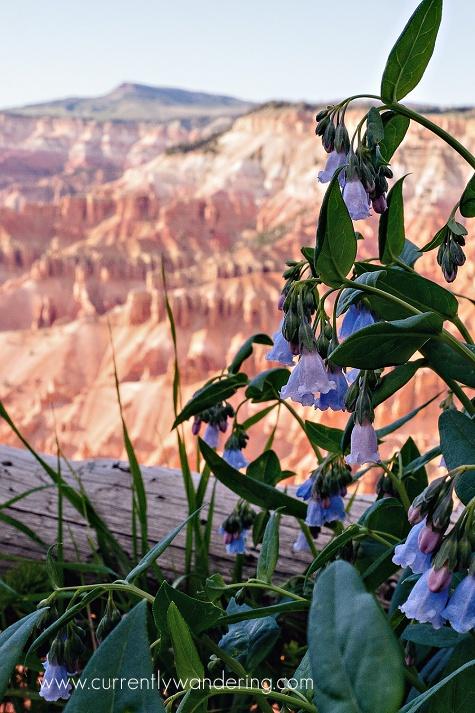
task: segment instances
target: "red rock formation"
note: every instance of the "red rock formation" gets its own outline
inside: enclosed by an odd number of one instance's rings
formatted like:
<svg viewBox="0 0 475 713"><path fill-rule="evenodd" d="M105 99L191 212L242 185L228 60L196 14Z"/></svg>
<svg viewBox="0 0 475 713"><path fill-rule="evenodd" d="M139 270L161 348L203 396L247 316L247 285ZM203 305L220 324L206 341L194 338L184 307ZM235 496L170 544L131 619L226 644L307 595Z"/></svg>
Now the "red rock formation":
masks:
<svg viewBox="0 0 475 713"><path fill-rule="evenodd" d="M284 260L299 254L300 245L314 243L315 219L325 189L315 182L316 172L326 158L314 135L313 111L291 107L267 107L237 119L231 129L192 150L164 151L165 146L193 139L179 123L163 125L61 119L0 116L0 162L6 175L0 186L0 346L0 394L21 429L37 448L54 451L54 423L66 455L80 458L89 455L118 456L123 452L114 390L107 322L112 325L126 418L141 461L176 465L175 435L169 433L172 419L171 388L173 351L163 303L162 258L177 326L184 400L208 377L221 370L245 338L257 331L273 332L279 319L275 306L281 285L280 274ZM470 173L462 160L437 139L412 126L406 143L396 156L393 167L396 177L411 171L405 183L407 236L420 246L429 240L449 214ZM421 371L410 385L378 411L378 426L389 422L442 388L431 373ZM297 425L283 414L275 445L289 467L301 470L313 466ZM475 115L449 114L432 117L474 150L475 146ZM422 449L434 442L436 406L405 427L404 434L415 433ZM361 256L375 256L377 223L375 219L357 225L366 238L360 245ZM462 267L455 290L473 296L474 259ZM248 451L255 455L272 430L272 422L254 427ZM318 414L307 408L306 417L343 425L344 415ZM439 276L433 253L419 262L425 275ZM266 366L261 346L248 364L252 373ZM0 423L0 438L5 442L16 442L7 427ZM461 309L475 327L468 302ZM348 116L354 125L358 113Z"/></svg>

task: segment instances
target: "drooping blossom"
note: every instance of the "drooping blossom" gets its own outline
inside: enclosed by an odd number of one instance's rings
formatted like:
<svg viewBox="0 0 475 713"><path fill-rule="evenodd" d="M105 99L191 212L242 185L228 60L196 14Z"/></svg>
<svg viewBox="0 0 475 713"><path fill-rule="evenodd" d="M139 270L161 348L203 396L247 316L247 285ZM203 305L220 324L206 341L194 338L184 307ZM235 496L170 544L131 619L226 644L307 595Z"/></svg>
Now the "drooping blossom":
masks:
<svg viewBox="0 0 475 713"><path fill-rule="evenodd" d="M217 425L209 423L206 427L203 439L208 446L212 448L217 448L219 440L219 436L220 430Z"/></svg>
<svg viewBox="0 0 475 713"><path fill-rule="evenodd" d="M311 550L310 546L304 533L301 530L292 546L293 552L303 552Z"/></svg>
<svg viewBox="0 0 475 713"><path fill-rule="evenodd" d="M448 599L448 587L438 592L433 592L429 589L428 580L430 570L428 570L419 579L412 590L406 602L399 607L408 619L414 619L422 623L429 623L436 629L441 628L444 622L442 614L446 606Z"/></svg>
<svg viewBox="0 0 475 713"><path fill-rule="evenodd" d="M370 202L369 197L360 179L355 177L346 180L343 190L343 198L351 218L354 220L364 219L370 216Z"/></svg>
<svg viewBox="0 0 475 713"><path fill-rule="evenodd" d="M449 601L442 613L442 617L447 620L455 631L464 634L475 628L475 575L468 575L460 582L451 596Z"/></svg>
<svg viewBox="0 0 475 713"><path fill-rule="evenodd" d="M350 465L363 465L369 462L380 462L380 457L378 449L377 435L371 421L367 420L362 424L356 422L351 433L351 449L350 453L345 459L346 463Z"/></svg>
<svg viewBox="0 0 475 713"><path fill-rule="evenodd" d="M345 411L345 401L348 389L348 383L345 375L340 367L333 367L329 372L329 378L335 381L335 388L331 389L326 394L320 394L320 396L315 399L314 408L324 411L329 408L334 411Z"/></svg>
<svg viewBox="0 0 475 713"><path fill-rule="evenodd" d="M222 527L219 532L223 535L223 540L226 547L227 554L245 554L246 550L246 543L248 532L246 529L233 533L226 532Z"/></svg>
<svg viewBox="0 0 475 713"><path fill-rule="evenodd" d="M338 495L333 495L328 498L322 499L310 499L307 510L307 514L305 522L311 527L320 527L327 523L346 519L346 513L343 498Z"/></svg>
<svg viewBox="0 0 475 713"><path fill-rule="evenodd" d="M229 465L238 470L247 467L249 463L248 459L244 455L240 448L229 448L229 447L224 450L223 454L223 458Z"/></svg>
<svg viewBox="0 0 475 713"><path fill-rule="evenodd" d="M340 339L345 339L358 331L375 323L375 319L371 311L366 306L364 303L360 302L361 303L351 304L346 312L340 329L339 336Z"/></svg>
<svg viewBox="0 0 475 713"><path fill-rule="evenodd" d="M266 355L266 360L280 363L285 366L289 366L294 364L294 357L289 344L282 333L282 329L283 321L282 321L278 330L273 335L273 341L274 343L272 348Z"/></svg>
<svg viewBox="0 0 475 713"><path fill-rule="evenodd" d="M68 673L66 666L50 662L49 663L48 656L46 660L43 664L45 671L40 690L40 696L49 702L55 702L61 699L66 700L70 698L72 686L69 680L72 674Z"/></svg>
<svg viewBox="0 0 475 713"><path fill-rule="evenodd" d="M419 548L418 541L419 534L425 525L425 520L413 526L408 535L405 542L396 546L392 560L396 564L404 568L409 566L414 574L421 574L430 569L432 556L421 552Z"/></svg>
<svg viewBox="0 0 475 713"><path fill-rule="evenodd" d="M296 496L304 500L305 501L309 500L312 494L312 490L314 483L314 477L310 477L305 481L299 485L296 492Z"/></svg>
<svg viewBox="0 0 475 713"><path fill-rule="evenodd" d="M298 363L293 369L286 385L281 389L280 393L281 399L291 398L292 400L305 406L314 405L315 395L319 393L326 393L336 385L334 380L330 380L321 357L316 350L312 351L304 350Z"/></svg>
<svg viewBox="0 0 475 713"><path fill-rule="evenodd" d="M324 170L320 171L318 177L319 182L324 183L331 181L337 169L343 166L347 163L347 156L346 152L338 152L334 150L329 154Z"/></svg>

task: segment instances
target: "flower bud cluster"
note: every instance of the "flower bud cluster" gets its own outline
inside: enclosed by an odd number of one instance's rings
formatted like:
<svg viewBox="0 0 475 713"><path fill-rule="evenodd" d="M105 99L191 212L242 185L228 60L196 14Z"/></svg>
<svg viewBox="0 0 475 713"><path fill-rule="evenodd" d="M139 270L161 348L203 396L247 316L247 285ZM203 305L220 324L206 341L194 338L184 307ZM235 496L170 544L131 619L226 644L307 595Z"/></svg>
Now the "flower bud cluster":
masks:
<svg viewBox="0 0 475 713"><path fill-rule="evenodd" d="M466 258L463 249L465 245L465 238L467 231L463 225L451 219L443 229L443 240L439 248L437 256L437 261L441 268L446 281L450 283L454 281L457 275L458 268L465 264Z"/></svg>
<svg viewBox="0 0 475 713"><path fill-rule="evenodd" d="M246 447L249 437L246 431L240 425L236 424L232 433L225 444L223 458L228 464L237 469L245 468L249 463L241 451Z"/></svg>
<svg viewBox="0 0 475 713"><path fill-rule="evenodd" d="M220 529L226 549L228 554L244 554L246 550L246 542L248 533L254 523L256 516L255 512L246 501L239 501L232 513L223 522Z"/></svg>
<svg viewBox="0 0 475 713"><path fill-rule="evenodd" d="M475 626L475 521L474 516L475 500L464 509L453 528L447 534L453 509L453 499L454 479L444 476L433 481L413 502L408 512L408 518L413 527L404 544L396 546L393 560L397 565L410 567L414 573L422 574L405 604L400 607L407 617L423 622L429 622L437 629L447 620L457 631L466 632ZM450 588L455 571L465 577L452 593Z"/></svg>
<svg viewBox="0 0 475 713"><path fill-rule="evenodd" d="M112 595L112 593L110 593L104 614L99 623L96 630L96 634L97 640L101 643L112 631L121 620L121 614L115 605Z"/></svg>

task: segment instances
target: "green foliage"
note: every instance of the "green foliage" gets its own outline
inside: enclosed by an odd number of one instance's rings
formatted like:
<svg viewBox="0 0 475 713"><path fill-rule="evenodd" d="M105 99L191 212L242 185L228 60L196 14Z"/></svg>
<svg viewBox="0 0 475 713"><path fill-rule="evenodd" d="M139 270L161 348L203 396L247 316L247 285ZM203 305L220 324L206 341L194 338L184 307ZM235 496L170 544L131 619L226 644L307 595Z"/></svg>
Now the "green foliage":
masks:
<svg viewBox="0 0 475 713"><path fill-rule="evenodd" d="M402 189L405 176L396 182L388 193L387 202L388 208L382 215L379 224L379 253L380 261L385 264L392 262L400 256L404 248L405 242L404 211Z"/></svg>
<svg viewBox="0 0 475 713"><path fill-rule="evenodd" d="M350 270L355 260L357 247L356 238L352 222L342 197L338 180L338 175L331 182L323 200L318 225L315 258L315 268L321 279L328 285L332 287L339 287Z"/></svg>
<svg viewBox="0 0 475 713"><path fill-rule="evenodd" d="M402 654L389 624L372 595L368 593L355 570L347 563L340 561L329 566L317 580L314 591L312 607L310 612L308 638L311 664L316 687L315 698L319 713L373 713L380 711L395 713L401 704L404 689Z"/></svg>
<svg viewBox="0 0 475 713"><path fill-rule="evenodd" d="M442 0L423 0L414 12L390 53L384 72L381 85L381 93L383 100L389 102L398 101L404 97L417 86L423 75L433 53L442 15Z"/></svg>
<svg viewBox="0 0 475 713"><path fill-rule="evenodd" d="M27 641L36 625L43 616L47 610L43 608L29 614L6 629L0 634L0 698L3 698L14 666L19 661L25 647Z"/></svg>

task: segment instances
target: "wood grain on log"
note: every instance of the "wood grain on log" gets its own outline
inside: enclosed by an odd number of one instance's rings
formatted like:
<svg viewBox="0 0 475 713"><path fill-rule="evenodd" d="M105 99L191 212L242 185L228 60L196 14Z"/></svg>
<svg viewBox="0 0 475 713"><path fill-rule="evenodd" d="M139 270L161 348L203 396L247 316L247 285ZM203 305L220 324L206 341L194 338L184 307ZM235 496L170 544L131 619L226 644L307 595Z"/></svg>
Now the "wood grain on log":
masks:
<svg viewBox="0 0 475 713"><path fill-rule="evenodd" d="M50 486L19 500L3 511L31 528L48 546L55 543L57 528L57 491L50 477L29 452L6 446L0 446L0 505L30 489L43 485ZM67 482L77 489L83 487L96 509L125 550L130 553L132 548L131 525L131 477L127 462L108 459L96 459L61 463L61 474ZM149 539L151 546L187 517L187 505L180 471L166 468L143 466L142 472L148 499ZM95 533L77 511L66 501L64 505L64 550L66 561L92 562L96 545ZM218 529L220 524L233 508L237 498L230 490L217 483L213 533L210 551L210 572L231 573L234 558L226 554ZM277 580L303 572L312 557L309 553L294 553L291 548L299 529L294 518L283 517L280 535L280 557L276 573ZM11 565L12 558L23 557L38 559L45 556L45 550L12 526L2 522L0 541L0 566L3 571ZM179 576L184 570L184 535L182 531L160 558L160 565L164 573L171 578ZM372 501L372 496L358 496L352 505L349 521L356 521ZM250 547L247 559L247 573L253 574L258 550ZM320 548L328 539L330 532L324 528L317 543ZM43 456L52 467L57 468L57 457ZM207 518L206 505L200 517ZM288 493L294 494L295 487L289 486Z"/></svg>

